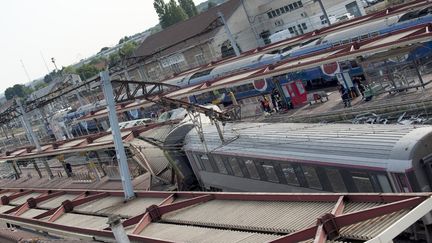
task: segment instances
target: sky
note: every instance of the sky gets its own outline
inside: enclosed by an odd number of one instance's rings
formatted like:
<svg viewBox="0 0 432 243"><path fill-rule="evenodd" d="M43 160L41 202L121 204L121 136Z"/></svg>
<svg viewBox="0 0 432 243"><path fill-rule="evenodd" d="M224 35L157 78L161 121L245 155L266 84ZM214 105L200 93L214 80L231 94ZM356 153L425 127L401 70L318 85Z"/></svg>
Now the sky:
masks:
<svg viewBox="0 0 432 243"><path fill-rule="evenodd" d="M50 61L53 56L58 67L67 66L99 52L102 47L116 45L120 38L144 31L158 23L158 18L153 7L153 0L36 0L0 0L0 44L1 48L0 59L0 94L9 87L19 83L24 84L30 82L23 68L23 63L31 80L43 77L48 72L43 60L43 56L50 71L54 70L54 64ZM193 0L197 5L206 0Z"/></svg>

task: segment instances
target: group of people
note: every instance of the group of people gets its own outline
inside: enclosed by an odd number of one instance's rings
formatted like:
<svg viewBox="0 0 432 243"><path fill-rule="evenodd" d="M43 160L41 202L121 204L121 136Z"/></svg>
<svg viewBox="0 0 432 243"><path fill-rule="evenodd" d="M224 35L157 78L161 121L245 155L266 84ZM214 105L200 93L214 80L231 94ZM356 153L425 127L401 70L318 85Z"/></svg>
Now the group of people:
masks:
<svg viewBox="0 0 432 243"><path fill-rule="evenodd" d="M353 81L353 85L354 86L349 89L344 86L345 85L340 84L339 87L339 91L341 95L341 97L345 107L351 107L351 100L354 98L362 96L362 99L364 99L365 86L362 83L362 78L360 77L355 77L351 80Z"/></svg>
<svg viewBox="0 0 432 243"><path fill-rule="evenodd" d="M282 99L280 94L278 90L277 89L273 89L272 93L270 95L271 100L273 107L273 109L271 108L269 99L265 96L263 94L262 99L259 100L262 108L264 111L269 113L274 112L272 111L278 112L281 110L282 106Z"/></svg>

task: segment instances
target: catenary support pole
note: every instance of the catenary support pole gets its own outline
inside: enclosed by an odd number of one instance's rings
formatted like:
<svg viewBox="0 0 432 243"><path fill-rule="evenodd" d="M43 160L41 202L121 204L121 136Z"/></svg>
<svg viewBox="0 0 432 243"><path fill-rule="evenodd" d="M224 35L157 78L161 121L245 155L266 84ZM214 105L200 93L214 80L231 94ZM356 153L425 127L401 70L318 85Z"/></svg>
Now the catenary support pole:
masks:
<svg viewBox="0 0 432 243"><path fill-rule="evenodd" d="M134 198L134 193L129 168L127 163L127 159L124 147L116 113L115 104L112 85L108 71L102 71L100 75L102 82L102 86L107 105L108 112L109 116L109 120L111 127L114 143L115 145L116 155L119 166L123 189L124 191L126 201Z"/></svg>
<svg viewBox="0 0 432 243"><path fill-rule="evenodd" d="M226 33L227 34L234 51L236 55L236 56L240 56L240 51L237 45L237 44L234 39L228 25L227 24L225 20L224 15L220 12L218 12L218 14L222 22L223 22Z"/></svg>
<svg viewBox="0 0 432 243"><path fill-rule="evenodd" d="M331 26L331 23L329 17L325 8L322 2L322 0L314 0L317 1L319 4L321 9L324 16L327 21L328 25Z"/></svg>
<svg viewBox="0 0 432 243"><path fill-rule="evenodd" d="M16 102L19 107L21 115L21 120L28 136L32 141L29 142L32 142L34 144L38 152L40 152L42 151L38 139L34 133L31 126L27 116L27 114L25 110L22 105L21 101L17 97ZM53 177L53 175L48 163L46 160L47 159L41 159L44 165L50 179L54 178Z"/></svg>

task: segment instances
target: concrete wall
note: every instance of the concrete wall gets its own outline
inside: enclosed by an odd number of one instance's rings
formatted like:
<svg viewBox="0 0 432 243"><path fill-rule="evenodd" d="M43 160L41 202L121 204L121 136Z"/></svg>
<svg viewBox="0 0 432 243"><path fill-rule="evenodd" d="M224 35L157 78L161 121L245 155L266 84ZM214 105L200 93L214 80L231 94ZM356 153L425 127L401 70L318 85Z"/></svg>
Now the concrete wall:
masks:
<svg viewBox="0 0 432 243"><path fill-rule="evenodd" d="M233 35L235 40L241 49L241 51L247 51L258 47L257 41L250 24L247 18L245 10L241 4L230 18L225 18L228 26L230 30ZM216 52L216 56L221 57L222 55L221 50L222 44L228 40L228 36L226 33L225 28L221 28L215 36L213 45Z"/></svg>

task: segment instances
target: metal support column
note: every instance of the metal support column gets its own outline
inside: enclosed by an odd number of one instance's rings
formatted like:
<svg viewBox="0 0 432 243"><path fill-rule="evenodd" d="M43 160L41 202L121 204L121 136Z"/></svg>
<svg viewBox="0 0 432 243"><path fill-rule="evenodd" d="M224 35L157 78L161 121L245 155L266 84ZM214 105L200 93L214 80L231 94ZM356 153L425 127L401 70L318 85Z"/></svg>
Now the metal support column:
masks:
<svg viewBox="0 0 432 243"><path fill-rule="evenodd" d="M37 164L36 160L33 160L33 165L40 179L41 177L42 179L42 174Z"/></svg>
<svg viewBox="0 0 432 243"><path fill-rule="evenodd" d="M313 1L317 1L319 4L323 14L328 23L329 26L331 26L331 22L330 21L326 10L322 2L322 0L315 0Z"/></svg>
<svg viewBox="0 0 432 243"><path fill-rule="evenodd" d="M116 151L117 160L118 160L122 184L126 200L134 198L134 193L129 168L127 163L127 159L118 122L115 106L115 102L110 77L108 71L102 71L100 75L102 82L102 86L104 94L107 104L107 106L112 133Z"/></svg>
<svg viewBox="0 0 432 243"><path fill-rule="evenodd" d="M38 139L35 135L29 122L26 111L25 110L22 105L21 101L17 98L16 100L17 104L19 107L23 124L28 136L32 141L36 148L38 152L41 152L41 147L39 143ZM50 179L54 178L51 170L46 159L42 159L43 162L46 170Z"/></svg>
<svg viewBox="0 0 432 243"><path fill-rule="evenodd" d="M240 56L240 51L237 46L237 44L234 39L230 30L225 20L224 15L220 12L218 12L218 14L222 21L223 22L226 33L227 34L231 44L233 48L236 55L236 56Z"/></svg>

